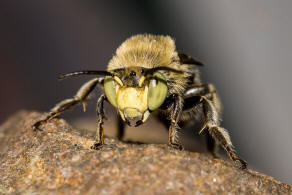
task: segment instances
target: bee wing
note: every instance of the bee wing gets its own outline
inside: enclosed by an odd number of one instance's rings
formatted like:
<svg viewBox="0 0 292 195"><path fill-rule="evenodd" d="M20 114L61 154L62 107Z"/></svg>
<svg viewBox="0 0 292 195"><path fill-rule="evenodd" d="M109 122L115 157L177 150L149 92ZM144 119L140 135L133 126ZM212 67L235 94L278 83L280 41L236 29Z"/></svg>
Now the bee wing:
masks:
<svg viewBox="0 0 292 195"><path fill-rule="evenodd" d="M192 64L200 66L204 66L204 64L200 61L190 56L183 53L178 53L178 54L181 64Z"/></svg>

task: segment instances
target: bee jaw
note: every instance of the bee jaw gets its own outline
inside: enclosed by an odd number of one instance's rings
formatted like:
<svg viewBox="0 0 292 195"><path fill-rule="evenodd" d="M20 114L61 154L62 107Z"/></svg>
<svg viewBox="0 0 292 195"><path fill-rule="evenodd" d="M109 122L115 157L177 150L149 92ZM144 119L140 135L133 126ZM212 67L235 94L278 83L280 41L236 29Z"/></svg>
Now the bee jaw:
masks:
<svg viewBox="0 0 292 195"><path fill-rule="evenodd" d="M148 118L150 114L150 112L148 110L143 113L139 112L137 109L133 108L128 108L122 111L120 109L119 112L121 116L121 118L125 121L127 125L136 127L139 126L145 122ZM132 114L135 113L135 115L130 115L128 114Z"/></svg>

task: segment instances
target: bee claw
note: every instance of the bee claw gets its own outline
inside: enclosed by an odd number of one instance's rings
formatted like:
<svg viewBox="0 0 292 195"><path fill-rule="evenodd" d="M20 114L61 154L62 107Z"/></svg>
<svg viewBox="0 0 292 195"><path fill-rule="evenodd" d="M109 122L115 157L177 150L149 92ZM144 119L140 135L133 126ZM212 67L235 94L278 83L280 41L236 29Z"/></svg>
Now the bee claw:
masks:
<svg viewBox="0 0 292 195"><path fill-rule="evenodd" d="M241 164L240 169L245 170L247 170L248 163L245 161L241 159L238 159Z"/></svg>
<svg viewBox="0 0 292 195"><path fill-rule="evenodd" d="M90 148L94 150L100 150L103 146L103 144L101 143L94 143Z"/></svg>
<svg viewBox="0 0 292 195"><path fill-rule="evenodd" d="M241 168L239 169L246 170L247 170L248 163L245 161L239 158L237 158L233 160L237 163L240 163L240 165L237 165Z"/></svg>
<svg viewBox="0 0 292 195"><path fill-rule="evenodd" d="M176 149L180 150L181 151L184 149L182 145L181 144L173 143L169 143L168 145L173 148Z"/></svg>

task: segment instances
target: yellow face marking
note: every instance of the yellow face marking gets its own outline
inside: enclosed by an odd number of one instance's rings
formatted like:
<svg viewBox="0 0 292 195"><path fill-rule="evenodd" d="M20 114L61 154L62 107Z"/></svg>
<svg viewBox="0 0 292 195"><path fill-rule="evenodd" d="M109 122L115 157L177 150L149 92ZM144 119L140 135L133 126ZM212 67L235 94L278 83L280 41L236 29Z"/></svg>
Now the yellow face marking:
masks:
<svg viewBox="0 0 292 195"><path fill-rule="evenodd" d="M140 88L141 86L142 88L142 85L144 82L146 78L145 76L142 76L138 84Z"/></svg>
<svg viewBox="0 0 292 195"><path fill-rule="evenodd" d="M123 121L126 121L123 113L119 110L120 115Z"/></svg>
<svg viewBox="0 0 292 195"><path fill-rule="evenodd" d="M123 86L123 84L119 77L115 76L113 77L116 82L121 86Z"/></svg>
<svg viewBox="0 0 292 195"><path fill-rule="evenodd" d="M118 109L124 112L124 114L128 116L129 117L137 117L142 115L148 108L147 104L148 92L148 88L147 86L144 88L131 88L133 87L125 88L119 88L117 91L117 99Z"/></svg>
<svg viewBox="0 0 292 195"><path fill-rule="evenodd" d="M144 123L148 118L150 116L150 112L148 110L144 113L142 122Z"/></svg>

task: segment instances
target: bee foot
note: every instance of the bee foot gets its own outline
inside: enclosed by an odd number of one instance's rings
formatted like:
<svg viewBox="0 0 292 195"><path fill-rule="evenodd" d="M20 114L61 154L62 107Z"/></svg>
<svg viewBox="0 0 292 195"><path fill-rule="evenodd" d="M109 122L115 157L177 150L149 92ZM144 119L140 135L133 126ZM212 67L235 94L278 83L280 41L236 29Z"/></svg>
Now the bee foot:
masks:
<svg viewBox="0 0 292 195"><path fill-rule="evenodd" d="M96 150L100 150L103 146L103 144L101 143L94 143L91 147L91 149Z"/></svg>
<svg viewBox="0 0 292 195"><path fill-rule="evenodd" d="M38 121L32 125L33 132L34 130L35 132L38 131L45 131L39 127L46 121L39 120L41 121Z"/></svg>
<svg viewBox="0 0 292 195"><path fill-rule="evenodd" d="M241 164L237 166L240 166L240 169L245 170L247 169L248 163L245 161L239 158L238 158L234 160L238 165L239 163Z"/></svg>
<svg viewBox="0 0 292 195"><path fill-rule="evenodd" d="M180 150L183 150L183 146L181 144L175 143L169 143L168 145L173 148Z"/></svg>

